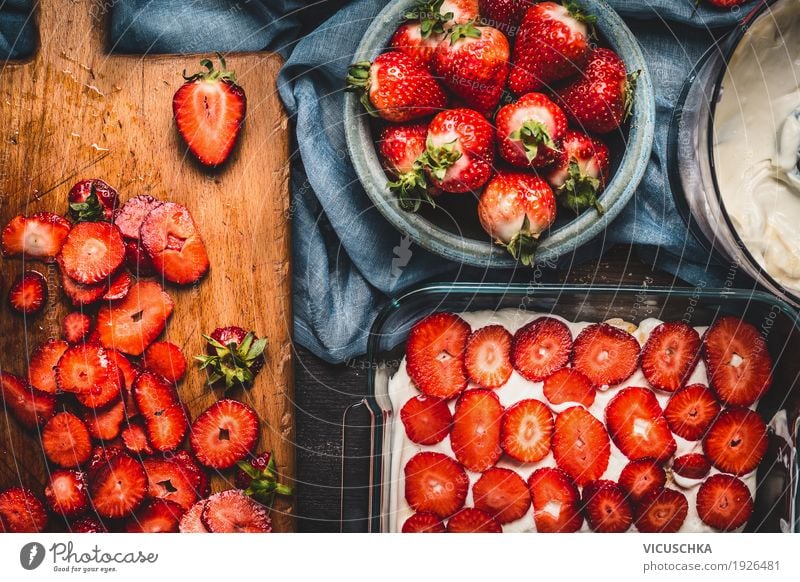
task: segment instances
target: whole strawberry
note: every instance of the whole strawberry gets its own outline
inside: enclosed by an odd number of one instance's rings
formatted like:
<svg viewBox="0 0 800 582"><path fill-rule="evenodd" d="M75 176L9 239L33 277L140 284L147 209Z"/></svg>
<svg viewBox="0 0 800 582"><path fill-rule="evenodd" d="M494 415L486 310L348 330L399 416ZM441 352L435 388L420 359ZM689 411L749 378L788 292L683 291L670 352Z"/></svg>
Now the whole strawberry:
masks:
<svg viewBox="0 0 800 582"><path fill-rule="evenodd" d="M562 109L542 93L527 93L516 102L502 107L498 112L496 117L497 137L500 155L513 166L538 168L548 165L558 158L561 148L560 143L567 133L567 118Z"/></svg>
<svg viewBox="0 0 800 582"><path fill-rule="evenodd" d="M508 75L510 50L507 38L496 28L485 26L476 26L471 23L454 26L447 37L438 46L433 59L433 71L447 89L457 96L466 106L474 109L485 115L489 115L498 105Z"/></svg>
<svg viewBox="0 0 800 582"><path fill-rule="evenodd" d="M378 139L379 150L384 167L389 175L393 178L387 185L391 191L397 195L400 206L405 210L418 211L422 201L434 205L433 200L428 191L429 190L421 158L426 149L426 140L428 129L428 123L423 121L404 124L394 124L388 125L381 130Z"/></svg>
<svg viewBox="0 0 800 582"><path fill-rule="evenodd" d="M391 122L405 122L434 114L447 106L447 97L441 88L425 67L415 59L401 52L394 51L379 55L372 63L365 61L350 66L346 90L361 93L361 101L368 113L373 116L379 116Z"/></svg>
<svg viewBox="0 0 800 582"><path fill-rule="evenodd" d="M535 4L535 0L480 0L479 5L481 18L481 22L499 29L508 36L513 37L516 35L519 26L527 10Z"/></svg>
<svg viewBox="0 0 800 582"><path fill-rule="evenodd" d="M389 44L391 48L417 60L427 68L430 69L435 51L438 45L444 37L443 29L440 25L430 30L423 30L423 24L417 20L400 25L392 37Z"/></svg>
<svg viewBox="0 0 800 582"><path fill-rule="evenodd" d="M562 144L562 152L546 176L546 178L555 191L560 203L578 214L593 206L601 215L606 211L598 199L605 187L609 176L609 168L610 160L608 147L598 139L574 130L568 130Z"/></svg>
<svg viewBox="0 0 800 582"><path fill-rule="evenodd" d="M193 358L200 363L200 369L209 371L208 385L212 385L223 381L227 390L236 386L248 387L252 384L256 374L260 371L264 364L264 357L263 353L267 345L267 338L257 338L255 332L248 332L236 326L215 329L210 336L204 336L207 342L207 355L198 355Z"/></svg>
<svg viewBox="0 0 800 582"><path fill-rule="evenodd" d="M245 494L250 496L266 506L271 506L275 495L293 495L292 487L278 483L275 461L271 452L264 452L255 456L251 457L249 461L238 461L234 479L236 488L243 490Z"/></svg>
<svg viewBox="0 0 800 582"><path fill-rule="evenodd" d="M504 245L514 258L518 259L525 265L531 265L539 236L554 222L556 215L556 200L550 187L544 180L533 174L510 172L498 172L485 188L478 205L478 216L483 229L499 244Z"/></svg>
<svg viewBox="0 0 800 582"><path fill-rule="evenodd" d="M512 68L509 78L509 86L512 91L519 95L545 87L549 88L554 83L578 74L587 61L590 50L591 26L596 19L581 12L576 5L571 3L566 6L553 2L542 2L529 9L521 23L513 53Z"/></svg>
<svg viewBox="0 0 800 582"><path fill-rule="evenodd" d="M592 51L583 74L579 79L555 93L555 100L560 104L571 121L582 130L597 133L608 133L618 129L630 114L633 106L633 96L638 72L628 75L623 61L615 52L606 48L597 48Z"/></svg>
<svg viewBox="0 0 800 582"><path fill-rule="evenodd" d="M445 30L456 24L464 24L477 19L479 11L479 0L419 0L413 7L404 14L404 20L409 21L420 21L423 31L431 30L435 31L439 28Z"/></svg>

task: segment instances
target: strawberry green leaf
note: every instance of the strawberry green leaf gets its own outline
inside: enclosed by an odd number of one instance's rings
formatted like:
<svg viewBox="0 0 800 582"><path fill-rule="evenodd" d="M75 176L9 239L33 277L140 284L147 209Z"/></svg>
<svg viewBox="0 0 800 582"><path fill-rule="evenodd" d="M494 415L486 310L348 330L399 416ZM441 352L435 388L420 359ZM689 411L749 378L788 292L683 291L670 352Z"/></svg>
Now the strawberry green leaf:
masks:
<svg viewBox="0 0 800 582"><path fill-rule="evenodd" d="M579 214L589 208L594 207L601 216L606 210L598 200L599 194L603 186L600 179L584 174L576 160L572 158L569 164L569 174L567 180L557 191L559 202L564 206Z"/></svg>
<svg viewBox="0 0 800 582"><path fill-rule="evenodd" d="M552 150L559 151L557 146L551 137L547 128L544 124L538 121L528 120L516 131L511 133L509 137L513 140L522 141L529 163L537 157L540 146L544 146Z"/></svg>
<svg viewBox="0 0 800 582"><path fill-rule="evenodd" d="M527 215L520 230L511 240L506 246L507 249L514 259L521 261L524 266L532 266L538 242L537 238L530 233L530 222Z"/></svg>
<svg viewBox="0 0 800 582"><path fill-rule="evenodd" d="M97 222L105 220L104 209L96 193L96 188L93 183L90 189L90 193L84 202L69 204L71 217L77 222Z"/></svg>

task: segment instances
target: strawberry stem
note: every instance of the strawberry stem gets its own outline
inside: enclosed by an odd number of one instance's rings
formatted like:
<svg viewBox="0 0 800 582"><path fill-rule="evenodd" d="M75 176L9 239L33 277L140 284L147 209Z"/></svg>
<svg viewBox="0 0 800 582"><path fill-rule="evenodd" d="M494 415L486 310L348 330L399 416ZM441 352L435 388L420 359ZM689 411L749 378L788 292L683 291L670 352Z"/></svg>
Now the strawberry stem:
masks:
<svg viewBox="0 0 800 582"><path fill-rule="evenodd" d="M436 207L435 202L428 192L428 186L421 161L417 160L414 164L413 169L398 176L397 180L388 182L387 185L392 192L397 196L400 207L404 210L412 212L417 212L420 208L423 202L429 204L434 208Z"/></svg>
<svg viewBox="0 0 800 582"><path fill-rule="evenodd" d="M530 221L527 215L526 215L522 226L520 230L511 240L506 246L507 249L514 259L519 260L524 266L531 266L533 263L536 249L538 245L538 240L530 231Z"/></svg>
<svg viewBox="0 0 800 582"><path fill-rule="evenodd" d="M376 118L379 114L369 99L369 91L371 82L370 78L371 62L367 61L360 61L350 66L348 70L348 75L346 79L346 91L358 93L360 97L360 101L369 115Z"/></svg>
<svg viewBox="0 0 800 582"><path fill-rule="evenodd" d="M539 149L541 145L556 151L559 151L556 145L552 139L546 126L542 122L531 120L526 120L518 130L510 134L510 139L522 141L528 161L531 162L537 157Z"/></svg>
<svg viewBox="0 0 800 582"><path fill-rule="evenodd" d="M445 177L447 170L451 167L462 157L462 153L455 149L456 140L437 147L433 145L432 141L428 138L425 151L420 158L419 162L425 168L439 181L443 181Z"/></svg>
<svg viewBox="0 0 800 582"><path fill-rule="evenodd" d="M69 204L71 215L76 222L97 222L105 220L104 207L100 203L96 191L96 187L93 183L90 187L90 193L84 202L77 202Z"/></svg>
<svg viewBox="0 0 800 582"><path fill-rule="evenodd" d="M221 68L218 70L214 68L213 62L209 59L202 59L199 64L207 70L188 75L184 69L183 76L186 81L225 81L236 84L236 79L234 71L229 71L226 65L226 61L224 57L221 53L217 52L216 55L220 62Z"/></svg>
<svg viewBox="0 0 800 582"><path fill-rule="evenodd" d="M256 339L255 333L250 331L238 345L234 341L224 345L209 336L203 336L207 343L214 349L215 355L202 355L194 356L194 360L200 362L200 370L209 370L208 385L212 385L224 379L226 390L230 389L237 385L247 387L251 385L254 379L253 369L263 357L263 353L267 345L267 338Z"/></svg>
<svg viewBox="0 0 800 582"><path fill-rule="evenodd" d="M562 186L558 189L557 194L562 205L579 214L589 208L594 207L600 216L605 213L605 209L598 199L598 194L602 187L601 180L583 173L576 160L572 158L569 164L569 177Z"/></svg>
<svg viewBox="0 0 800 582"><path fill-rule="evenodd" d="M597 36L595 27L597 20L596 16L586 13L581 5L576 2L569 0L564 5L572 18L579 22L586 24L589 29L589 36L593 38Z"/></svg>
<svg viewBox="0 0 800 582"><path fill-rule="evenodd" d="M422 0L404 14L402 22L418 21L420 24L420 32L423 39L427 39L433 34L440 34L444 32L445 25L454 18L454 13L450 12L442 14L441 9L444 0Z"/></svg>
<svg viewBox="0 0 800 582"><path fill-rule="evenodd" d="M469 23L455 25L450 32L450 41L451 47L459 40L463 38L480 38L482 34L478 28L474 26L474 21L467 22Z"/></svg>
<svg viewBox="0 0 800 582"><path fill-rule="evenodd" d="M634 99L636 88L641 71L642 70L637 70L627 76L627 80L625 88L625 111L623 121L627 120L632 114L634 103Z"/></svg>

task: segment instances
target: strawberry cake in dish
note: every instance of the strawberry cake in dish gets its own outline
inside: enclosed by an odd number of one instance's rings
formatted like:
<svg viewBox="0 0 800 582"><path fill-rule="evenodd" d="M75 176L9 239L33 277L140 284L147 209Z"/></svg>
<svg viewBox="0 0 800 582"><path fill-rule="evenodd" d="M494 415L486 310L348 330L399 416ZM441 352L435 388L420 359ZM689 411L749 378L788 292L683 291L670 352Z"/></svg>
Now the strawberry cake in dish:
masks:
<svg viewBox="0 0 800 582"><path fill-rule="evenodd" d="M682 321L643 320L638 326L616 318L601 323L571 322L557 316L507 309L461 313L437 312L416 322L408 334L405 356L387 386L394 414L389 428L391 452L388 529L393 532L701 532L742 531L753 516L758 468L767 451L770 430L756 407L773 383L773 362L764 336L756 327L736 317L720 316L708 327L692 327Z"/></svg>

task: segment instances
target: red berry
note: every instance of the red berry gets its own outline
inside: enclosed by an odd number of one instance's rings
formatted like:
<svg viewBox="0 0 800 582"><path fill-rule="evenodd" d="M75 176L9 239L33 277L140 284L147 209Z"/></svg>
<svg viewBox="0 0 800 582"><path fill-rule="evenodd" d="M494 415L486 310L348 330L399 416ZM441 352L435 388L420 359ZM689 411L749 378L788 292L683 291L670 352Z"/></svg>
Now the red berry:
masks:
<svg viewBox="0 0 800 582"><path fill-rule="evenodd" d="M699 357L701 342L699 333L684 322L667 322L659 325L651 333L642 350L641 361L642 370L648 382L655 388L670 392L674 392L683 386L695 368Z"/></svg>
<svg viewBox="0 0 800 582"><path fill-rule="evenodd" d="M135 511L145 498L147 491L147 477L144 469L141 464L124 452L117 452L104 461L97 464L94 469L90 469L88 478L90 498L95 509L99 516L112 519L116 519L124 517Z"/></svg>
<svg viewBox="0 0 800 582"><path fill-rule="evenodd" d="M58 257L59 265L66 275L77 282L86 285L93 285L103 282L121 266L125 256L125 249L121 233L118 228L108 222L83 222L74 226L67 237Z"/></svg>
<svg viewBox="0 0 800 582"><path fill-rule="evenodd" d="M141 243L151 260L154 270L170 282L183 285L194 283L202 278L209 269L209 260L206 249L195 222L187 208L179 204L168 202L155 207L147 216L141 226Z"/></svg>
<svg viewBox="0 0 800 582"><path fill-rule="evenodd" d="M25 384L22 379L12 374L0 371L0 397L5 407L20 424L24 428L32 430L43 425L55 414L55 396Z"/></svg>
<svg viewBox="0 0 800 582"><path fill-rule="evenodd" d="M411 508L418 512L431 512L443 519L448 517L463 507L469 489L469 480L462 466L452 459L440 453L430 452L422 452L417 454L409 460L404 469L405 491L405 497Z"/></svg>
<svg viewBox="0 0 800 582"><path fill-rule="evenodd" d="M44 392L51 394L55 394L58 390L55 373L55 368L60 358L69 347L67 343L62 340L51 339L36 348L31 355L28 366L28 381L30 385Z"/></svg>
<svg viewBox="0 0 800 582"><path fill-rule="evenodd" d="M632 502L637 503L647 495L664 487L666 483L666 473L659 463L653 459L644 458L639 460L631 461L623 468L619 478L619 484L630 496Z"/></svg>
<svg viewBox="0 0 800 582"><path fill-rule="evenodd" d="M584 510L589 526L598 533L622 533L629 529L633 521L633 510L627 498L626 492L613 481L605 480L596 480L587 484L583 491Z"/></svg>
<svg viewBox="0 0 800 582"><path fill-rule="evenodd" d="M703 450L706 456L713 466L724 472L739 475L745 475L755 470L758 466L766 452L768 444L768 434L766 425L758 413L745 408L726 408L717 418L709 429L703 441Z"/></svg>
<svg viewBox="0 0 800 582"><path fill-rule="evenodd" d="M707 476L711 469L711 465L707 458L702 454L698 453L691 453L674 458L672 465L672 469L674 473L689 479L702 479Z"/></svg>
<svg viewBox="0 0 800 582"><path fill-rule="evenodd" d="M254 446L259 434L259 419L254 410L241 402L230 399L224 399L217 402L197 417L191 428L191 444L198 461L205 466L220 470L230 468L237 462L245 458Z"/></svg>
<svg viewBox="0 0 800 582"><path fill-rule="evenodd" d="M708 478L705 482L701 484L697 494L697 511L701 520L708 525L719 530L728 531L734 530L746 524L753 511L754 503L749 489L741 480L734 476L725 474L716 474Z"/></svg>
<svg viewBox="0 0 800 582"><path fill-rule="evenodd" d="M46 504L51 511L69 518L78 516L87 510L89 506L89 501L84 474L78 471L68 470L59 470L51 473L50 477L44 491Z"/></svg>
<svg viewBox="0 0 800 582"><path fill-rule="evenodd" d="M543 391L546 398L552 404L558 405L570 402L580 404L588 408L594 403L596 392L590 380L581 372L573 368L560 368L544 380Z"/></svg>
<svg viewBox="0 0 800 582"><path fill-rule="evenodd" d="M116 214L114 223L119 229L123 236L134 241L139 241L141 226L148 214L162 203L150 195L140 195L128 200ZM134 269L130 269L135 273L138 272Z"/></svg>
<svg viewBox="0 0 800 582"><path fill-rule="evenodd" d="M494 517L499 524L509 523L523 518L527 513L531 505L531 495L524 480L514 471L507 469L495 467L485 471L473 486L473 497L475 508L481 510Z"/></svg>
<svg viewBox="0 0 800 582"><path fill-rule="evenodd" d="M44 276L40 273L36 271L24 271L15 281L10 288L8 294L8 302L10 307L16 312L23 315L35 315L42 311L47 302L48 295L47 282Z"/></svg>
<svg viewBox="0 0 800 582"><path fill-rule="evenodd" d="M681 389L673 394L664 410L664 416L671 430L677 435L685 439L693 441L701 439L711 424L718 415L721 409L712 391L701 384L694 384Z"/></svg>
<svg viewBox="0 0 800 582"><path fill-rule="evenodd" d="M464 365L466 343L471 330L469 325L464 320L452 313L435 313L414 324L409 334L406 346L407 370L412 381L422 393L432 397L448 399L454 397L467 387L467 378Z"/></svg>
<svg viewBox="0 0 800 582"><path fill-rule="evenodd" d="M527 93L514 103L503 106L497 113L496 120L499 152L506 161L515 166L525 168L541 168L547 166L557 160L562 148L561 144L567 133L567 119L561 108L543 93Z"/></svg>
<svg viewBox="0 0 800 582"><path fill-rule="evenodd" d="M597 387L614 385L623 382L633 374L638 366L640 349L638 341L629 333L606 323L588 325L575 339L572 359L574 367L585 374L593 383Z"/></svg>
<svg viewBox="0 0 800 582"><path fill-rule="evenodd" d="M583 522L583 517L580 510L580 495L575 484L567 474L558 468L541 468L533 472L529 478L528 485L534 510L534 520L537 532L544 533L569 533L579 531Z"/></svg>
<svg viewBox="0 0 800 582"><path fill-rule="evenodd" d="M416 513L407 519L402 526L402 533L443 533L446 531L444 525L438 516L429 512Z"/></svg>
<svg viewBox="0 0 800 582"><path fill-rule="evenodd" d="M44 503L29 490L21 487L13 487L0 492L0 530L12 533L35 533L42 532L47 524L48 518Z"/></svg>
<svg viewBox="0 0 800 582"><path fill-rule="evenodd" d="M502 533L502 527L492 516L480 510L472 508L464 508L454 515L448 520L447 529L447 533Z"/></svg>
<svg viewBox="0 0 800 582"><path fill-rule="evenodd" d="M551 442L554 426L553 418L549 408L540 401L533 399L526 399L517 402L506 410L503 416L501 430L501 445L506 454L515 459L522 462L533 463L540 461L550 452Z"/></svg>
<svg viewBox="0 0 800 582"><path fill-rule="evenodd" d="M470 380L485 388L493 389L503 386L509 379L513 370L510 358L512 335L502 325L490 325L474 331L468 338L465 357L466 370Z"/></svg>
<svg viewBox="0 0 800 582"><path fill-rule="evenodd" d="M642 533L675 533L679 531L688 514L688 503L684 494L673 489L663 488L651 492L647 495L637 504L634 523L638 531Z"/></svg>
<svg viewBox="0 0 800 582"><path fill-rule="evenodd" d="M610 442L606 429L602 423L581 406L574 406L560 413L556 418L552 444L554 458L559 468L566 472L579 486L600 478L606 472L610 455Z"/></svg>
<svg viewBox="0 0 800 582"><path fill-rule="evenodd" d="M543 380L557 370L566 366L569 361L570 353L572 349L572 337L569 328L562 322L550 317L540 317L521 328L516 332L512 346L511 358L515 369L528 380L535 382Z"/></svg>
<svg viewBox="0 0 800 582"><path fill-rule="evenodd" d="M610 171L610 151L604 143L596 138L569 128L561 144L561 151L555 162L550 166L545 177L552 187L561 205L578 214L590 208L595 208L601 215L606 211L598 199L608 183Z"/></svg>
<svg viewBox="0 0 800 582"><path fill-rule="evenodd" d="M54 416L47 422L42 430L41 437L42 448L48 460L61 467L70 468L76 468L85 463L91 458L92 446L91 436L85 424L76 416L68 412L60 412Z"/></svg>
<svg viewBox="0 0 800 582"><path fill-rule="evenodd" d="M661 408L653 392L645 388L631 387L622 389L614 396L606 407L605 416L609 434L616 445L630 460L652 458L661 464L675 453L677 445L662 414Z"/></svg>
<svg viewBox="0 0 800 582"><path fill-rule="evenodd" d="M409 399L400 411L400 417L409 439L417 444L432 445L442 441L449 434L453 418L447 403L442 400L421 395L416 397Z"/></svg>
<svg viewBox="0 0 800 582"><path fill-rule="evenodd" d="M62 336L69 344L77 344L83 342L89 334L91 330L91 318L83 312L71 312L62 319Z"/></svg>
<svg viewBox="0 0 800 582"><path fill-rule="evenodd" d="M8 257L21 255L30 260L43 260L49 263L59 254L71 228L70 223L62 217L50 212L40 212L29 217L21 216L16 216L3 228L1 247L3 256Z"/></svg>
<svg viewBox="0 0 800 582"><path fill-rule="evenodd" d="M213 495L208 499L203 508L200 520L211 533L268 533L272 531L272 523L266 508L262 505L238 490L228 490Z"/></svg>
<svg viewBox="0 0 800 582"><path fill-rule="evenodd" d="M177 345L164 341L152 343L147 349L143 355L143 364L145 368L159 374L171 383L178 383L184 376L187 369L187 362L181 350Z"/></svg>
<svg viewBox="0 0 800 582"><path fill-rule="evenodd" d="M483 389L465 391L457 400L450 439L450 443L456 458L468 470L480 472L494 466L502 454L501 443L501 422L503 418L503 408L494 392Z"/></svg>

